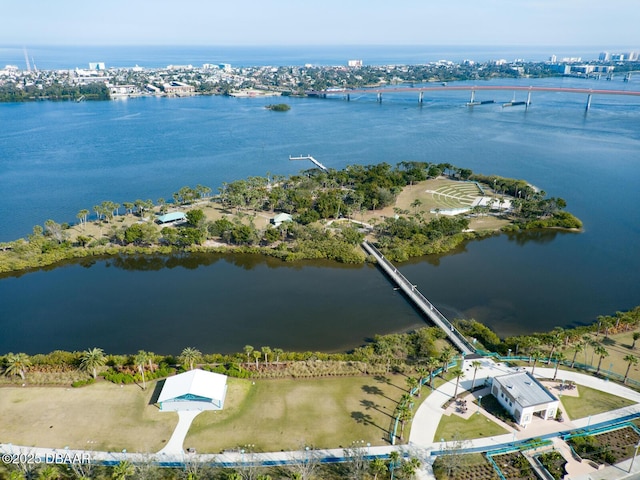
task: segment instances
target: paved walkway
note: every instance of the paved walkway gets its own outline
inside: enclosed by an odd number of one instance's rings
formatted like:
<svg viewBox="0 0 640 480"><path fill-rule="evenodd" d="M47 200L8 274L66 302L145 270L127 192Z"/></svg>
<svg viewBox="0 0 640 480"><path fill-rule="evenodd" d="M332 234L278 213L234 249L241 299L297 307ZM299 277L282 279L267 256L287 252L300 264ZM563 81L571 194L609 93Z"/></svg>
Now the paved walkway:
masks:
<svg viewBox="0 0 640 480"><path fill-rule="evenodd" d="M183 444L192 422L199 413L201 413L201 410L187 410L183 411L178 411L179 421L169 441L162 450L157 453L163 455L179 455L183 453Z"/></svg>
<svg viewBox="0 0 640 480"><path fill-rule="evenodd" d="M158 454L118 452L99 452L79 450L38 448L0 444L0 454L27 454L49 459L59 458L61 462L104 462L115 464L121 461L142 462L155 461L169 466L173 464L177 466L189 461L196 461L228 466L237 466L252 462L272 465L304 461L309 453L300 451L245 454L236 451L219 454L191 454L183 452L183 443L189 427L199 411L180 412L178 425L167 445ZM476 439L466 442L468 447L493 447L557 432L586 427L602 422L621 418L631 414L640 413L640 393L614 383L577 372L558 370L558 379L573 382L629 399L637 403L631 406L581 419L567 419L563 424L555 421L538 419L525 429L517 430L505 425L511 433L492 437ZM442 415L455 414L452 406L447 413L441 406L452 397L455 390L455 382L447 382L427 397L415 414L408 445L368 447L366 453L370 456L385 456L394 450L420 459L424 466L418 473L417 478L421 480L434 479L431 466L435 458L431 452L440 450L448 444L433 438ZM569 479L574 480L599 480L640 479L640 458L632 464L632 472L628 472L632 463L631 458L615 466L589 471L588 464L570 463ZM476 373L476 385L483 384L485 379L515 370L490 359L480 359L481 366ZM473 380L474 370L469 359L463 363L464 377L460 380L459 392L470 389ZM329 462L344 457L343 449L313 450L314 457ZM553 378L554 369L537 366L534 375L539 378ZM559 451L566 456L568 450L561 440L553 440ZM469 395L467 417L477 411L477 406L472 404ZM477 390L472 396L484 395L485 390ZM481 410L483 414L491 418L489 414Z"/></svg>
<svg viewBox="0 0 640 480"><path fill-rule="evenodd" d="M570 419L565 415L565 423L535 418L533 423L523 429L515 429L500 422L502 426L508 429L511 433L493 437L476 439L465 442L465 448L485 447L493 447L563 431L586 427L610 420L621 418L631 414L640 413L640 393L618 384L602 379L572 371L557 370L557 380L572 382L632 400L637 404L581 419ZM435 458L430 455L431 451L442 449L452 445L434 437L442 415L451 414L455 406L449 406L447 410L443 409L442 405L453 396L455 389L455 380L444 384L424 401L414 415L409 442L409 446L417 452L422 452L421 459L427 468L422 469L418 477L422 480L434 478L431 467ZM597 470L586 463L581 464L573 463L568 478L572 480L613 480L625 478L640 478L640 459L633 464L633 473L627 473L632 460L624 461L617 465ZM478 360L481 364L476 373L475 385L481 385L487 378L519 370L486 358ZM474 373L473 360L467 360L462 363L465 375L460 381L459 389L471 389ZM553 378L556 369L536 366L534 373L536 378ZM557 395L577 395L577 390L552 391ZM480 390L469 395L476 397L486 390ZM468 403L469 407L467 413L477 407ZM568 452L568 447L559 451L563 453ZM531 371L531 367L526 367L525 370Z"/></svg>

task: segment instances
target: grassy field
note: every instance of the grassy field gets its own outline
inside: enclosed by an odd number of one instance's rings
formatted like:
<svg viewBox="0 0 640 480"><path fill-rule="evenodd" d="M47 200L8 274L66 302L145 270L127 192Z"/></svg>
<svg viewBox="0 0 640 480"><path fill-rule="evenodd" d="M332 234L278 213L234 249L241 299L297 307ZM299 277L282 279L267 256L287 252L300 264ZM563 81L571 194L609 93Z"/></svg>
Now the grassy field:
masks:
<svg viewBox="0 0 640 480"><path fill-rule="evenodd" d="M631 346L633 344L632 331L611 335L606 338L601 334L597 338L602 344L610 355L603 359L601 367L603 371L609 370L610 366L612 372L624 375L628 364L623 358L628 355L633 355L640 358L640 341L637 342L636 347L632 351ZM640 381L640 364L631 367L629 374L629 378ZM591 360L593 348L589 347L588 352L589 362L596 366L599 359L597 355L593 355L593 360ZM580 353L576 359L580 362L584 361L584 353ZM591 335L595 338L595 335Z"/></svg>
<svg viewBox="0 0 640 480"><path fill-rule="evenodd" d="M0 390L0 442L21 445L60 448L66 447L92 450L113 451L127 450L146 452L157 452L170 437L177 423L177 413L161 412L154 406L148 405L156 382L151 382L145 392L135 385L120 386L105 382L100 382L80 389L52 387L5 387Z"/></svg>
<svg viewBox="0 0 640 480"><path fill-rule="evenodd" d="M445 441L460 440L464 440L494 436L511 433L482 414L472 415L469 419L465 419L457 415L452 415L447 416L443 415L438 426L434 439L444 439Z"/></svg>
<svg viewBox="0 0 640 480"><path fill-rule="evenodd" d="M213 453L251 443L263 450L296 449L304 445L319 447L338 447L359 439L377 446L387 443L392 414L400 397L407 392L404 375L390 375L385 377L359 377L300 380L285 379L252 381L229 378L225 409L220 412L204 412L197 417L185 442L185 447L195 447L201 453ZM114 451L125 449L130 451L153 452L160 450L169 439L177 423L177 414L170 412L160 412L154 405L149 405L155 385L152 381L145 392L135 385L119 386L104 381L84 388L5 387L0 390L0 442L18 445ZM422 398L429 392L425 388Z"/></svg>
<svg viewBox="0 0 640 480"><path fill-rule="evenodd" d="M565 411L570 419L582 418L632 405L635 402L604 392L580 385L577 386L579 397L563 396L560 397L562 403Z"/></svg>
<svg viewBox="0 0 640 480"><path fill-rule="evenodd" d="M388 442L388 431L397 401L406 392L405 377L400 374L383 377L328 378L309 380L258 380L254 381L236 380L230 381L228 397L223 412L204 412L196 418L185 441L185 448L194 447L200 452L214 453L248 444L255 445L256 450L298 449L305 445L311 445L317 448L334 448L348 445L357 440L363 440L374 445L382 445Z"/></svg>

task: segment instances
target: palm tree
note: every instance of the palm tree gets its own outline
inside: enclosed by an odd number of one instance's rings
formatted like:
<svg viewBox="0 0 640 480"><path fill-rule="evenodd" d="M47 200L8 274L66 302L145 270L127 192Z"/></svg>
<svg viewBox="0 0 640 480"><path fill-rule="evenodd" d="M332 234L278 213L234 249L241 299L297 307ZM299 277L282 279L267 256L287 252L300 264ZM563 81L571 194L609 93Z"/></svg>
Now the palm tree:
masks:
<svg viewBox="0 0 640 480"><path fill-rule="evenodd" d="M263 346L262 348L261 346L261 350L264 355L265 360L265 365L268 364L268 355L272 353L271 348L267 346Z"/></svg>
<svg viewBox="0 0 640 480"><path fill-rule="evenodd" d="M76 216L80 221L84 231L86 227L86 221L90 211L86 209L81 209Z"/></svg>
<svg viewBox="0 0 640 480"><path fill-rule="evenodd" d="M420 366L416 368L416 373L418 373L420 377L419 378L417 396L420 397L421 395L421 390L427 377L429 373L429 370L424 366Z"/></svg>
<svg viewBox="0 0 640 480"><path fill-rule="evenodd" d="M584 347L584 351L585 359L584 364L586 365L588 362L588 347L592 345L591 337L588 335L583 335L582 338L582 343Z"/></svg>
<svg viewBox="0 0 640 480"><path fill-rule="evenodd" d="M608 338L609 332L609 330L613 324L613 322L611 318L609 317L605 317L602 321L602 323L604 327L605 338Z"/></svg>
<svg viewBox="0 0 640 480"><path fill-rule="evenodd" d="M399 467L401 462L401 458L400 453L396 450L394 450L390 452L389 457L389 461L390 463L388 468L391 473L391 480L395 479L394 478L395 470Z"/></svg>
<svg viewBox="0 0 640 480"><path fill-rule="evenodd" d="M562 352L556 352L555 356L556 362L555 370L553 380L556 380L558 370L559 366L562 362L566 360L566 355Z"/></svg>
<svg viewBox="0 0 640 480"><path fill-rule="evenodd" d="M106 358L102 349L94 347L83 352L81 356L80 367L83 370L91 373L95 380L97 376L97 368L104 366L106 362Z"/></svg>
<svg viewBox="0 0 640 480"><path fill-rule="evenodd" d="M378 457L374 459L370 462L370 468L372 475L373 473L374 479L372 480L377 480L378 475L382 475L387 471L387 467L383 459Z"/></svg>
<svg viewBox="0 0 640 480"><path fill-rule="evenodd" d="M143 350L139 350L138 354L134 358L134 363L137 367L142 377L143 386L143 390L146 390L146 384L144 371L146 363L150 361L150 355Z"/></svg>
<svg viewBox="0 0 640 480"><path fill-rule="evenodd" d="M25 376L26 370L30 365L31 363L28 355L24 353L10 353L6 355L5 362L5 375L19 375L24 382Z"/></svg>
<svg viewBox="0 0 640 480"><path fill-rule="evenodd" d="M446 346L441 353L440 358L441 363L442 361L443 367L443 372L447 372L448 370L448 366L452 359L454 355L454 351L452 347Z"/></svg>
<svg viewBox="0 0 640 480"><path fill-rule="evenodd" d="M410 404L402 404L399 408L398 415L401 425L400 440L403 441L404 430L406 422L412 421L413 413Z"/></svg>
<svg viewBox="0 0 640 480"><path fill-rule="evenodd" d="M403 479L411 480L415 478L417 470L420 468L421 464L419 460L415 458L411 458L410 460L403 463L401 467L401 471Z"/></svg>
<svg viewBox="0 0 640 480"><path fill-rule="evenodd" d="M407 377L406 380L407 386L410 393L419 386L420 383L418 379L414 377Z"/></svg>
<svg viewBox="0 0 640 480"><path fill-rule="evenodd" d="M249 365L251 361L250 359L251 355L254 350L254 347L250 345L245 345L243 349L243 350L247 357L247 365Z"/></svg>
<svg viewBox="0 0 640 480"><path fill-rule="evenodd" d="M259 366L259 360L261 356L261 352L256 350L255 350L252 352L254 357L256 366L256 370L258 370Z"/></svg>
<svg viewBox="0 0 640 480"><path fill-rule="evenodd" d="M573 348L574 348L574 354L571 365L571 368L575 368L574 367L576 361L576 358L578 353L584 350L585 346L582 342L578 342Z"/></svg>
<svg viewBox="0 0 640 480"><path fill-rule="evenodd" d="M597 345L594 350L594 351L599 357L598 367L597 368L596 375L599 374L601 366L602 361L605 357L609 355L608 351L601 345Z"/></svg>
<svg viewBox="0 0 640 480"><path fill-rule="evenodd" d="M464 372L461 368L457 367L456 367L451 371L452 375L456 378L456 385L454 394L453 398L455 399L457 397L457 393L459 385L460 378L464 376Z"/></svg>
<svg viewBox="0 0 640 480"><path fill-rule="evenodd" d="M279 348L274 348L273 351L274 355L276 355L276 364L278 364L280 360L280 356L284 353L283 349Z"/></svg>
<svg viewBox="0 0 640 480"><path fill-rule="evenodd" d="M432 390L433 390L433 371L439 366L440 362L437 358L433 357L428 357L425 363L426 367L429 371L429 384Z"/></svg>
<svg viewBox="0 0 640 480"><path fill-rule="evenodd" d="M633 342L631 348L631 349L635 349L636 342L639 338L640 340L640 332L635 332L632 334Z"/></svg>
<svg viewBox="0 0 640 480"><path fill-rule="evenodd" d="M50 464L45 465L40 471L38 476L38 480L57 480L61 478L61 472L54 466Z"/></svg>
<svg viewBox="0 0 640 480"><path fill-rule="evenodd" d="M472 362L472 367L474 368L474 372L471 390L472 391L474 390L476 377L477 371L478 368L482 365L480 361L475 360L475 361Z"/></svg>
<svg viewBox="0 0 640 480"><path fill-rule="evenodd" d="M154 371L154 367L153 363L155 355L153 352L146 352L148 359L147 358L148 361L149 371L152 372Z"/></svg>
<svg viewBox="0 0 640 480"><path fill-rule="evenodd" d="M639 361L638 358L633 355L628 354L630 355L625 356L624 359L628 364L625 375L623 380L623 384L627 384L626 383L631 366L634 365L638 364Z"/></svg>
<svg viewBox="0 0 640 480"><path fill-rule="evenodd" d="M525 346L529 352L529 358L528 363L531 363L533 358L533 352L538 350L537 349L537 348L540 344L540 340L536 337L525 337L525 342L524 340Z"/></svg>
<svg viewBox="0 0 640 480"><path fill-rule="evenodd" d="M113 468L112 475L112 479L117 480L126 480L126 478L133 476L135 472L135 469L133 464L125 460L118 463Z"/></svg>
<svg viewBox="0 0 640 480"><path fill-rule="evenodd" d="M532 369L531 374L533 377L536 364L543 356L542 352L540 350L536 350L532 352L530 356L533 360L533 365Z"/></svg>
<svg viewBox="0 0 640 480"><path fill-rule="evenodd" d="M555 352L556 348L557 348L563 344L562 338L559 336L554 335L554 336L549 337L547 341L547 345L551 346L551 350L547 361L547 365L549 365Z"/></svg>
<svg viewBox="0 0 640 480"><path fill-rule="evenodd" d="M182 352L180 356L180 361L184 364L188 363L190 367L190 370L193 370L195 362L201 358L201 352L195 348L191 347L186 347Z"/></svg>

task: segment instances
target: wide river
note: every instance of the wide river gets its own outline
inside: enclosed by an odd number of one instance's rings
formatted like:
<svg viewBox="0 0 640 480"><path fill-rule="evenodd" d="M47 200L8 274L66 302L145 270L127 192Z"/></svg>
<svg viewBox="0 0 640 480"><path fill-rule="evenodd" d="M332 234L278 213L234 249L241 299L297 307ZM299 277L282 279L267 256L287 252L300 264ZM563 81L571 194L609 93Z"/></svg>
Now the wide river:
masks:
<svg viewBox="0 0 640 480"><path fill-rule="evenodd" d="M426 96L421 108L415 95L386 95L381 105L370 95L348 101L287 98L292 110L280 114L263 108L274 99L238 99L222 97L152 98L108 102L0 104L0 188L2 192L0 242L23 236L43 220L74 221L76 212L105 200L122 201L167 197L184 185L204 184L216 189L223 182L254 175L294 173L311 165L287 160L289 155L311 154L329 167L409 160L447 162L479 172L526 179L551 195L566 198L569 210L585 221L585 232L578 234L551 232L496 237L470 242L447 256L415 259L399 267L447 316L477 318L504 336L579 324L640 304L640 189L640 99L632 97L595 96L589 113L585 113L585 95L534 92L530 109L500 106L513 98L511 92L477 94L476 100L495 99L497 104L466 108L468 93L442 92ZM99 346L110 352L134 352L140 349L176 354L189 345L207 352L241 350L245 344L303 350L345 350L361 344L376 334L407 330L425 323L372 265L353 267L311 262L291 265L258 257L201 255L196 257L81 262L0 279L0 351L44 352L59 348L73 350ZM541 85L569 87L640 89L638 78L624 84L619 75L613 82L574 79L496 80L496 84Z"/></svg>

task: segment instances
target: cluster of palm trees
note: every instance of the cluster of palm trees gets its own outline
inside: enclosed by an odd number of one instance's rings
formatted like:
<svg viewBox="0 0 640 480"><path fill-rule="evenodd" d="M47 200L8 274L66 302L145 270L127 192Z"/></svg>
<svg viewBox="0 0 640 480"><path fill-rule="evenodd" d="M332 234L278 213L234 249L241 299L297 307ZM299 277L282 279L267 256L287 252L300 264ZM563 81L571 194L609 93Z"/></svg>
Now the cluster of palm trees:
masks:
<svg viewBox="0 0 640 480"><path fill-rule="evenodd" d="M528 361L532 366L532 374L534 373L537 363L546 359L547 366L555 362L554 380L556 379L559 366L568 360L567 356L560 348L569 344L569 337L562 335L562 329L556 328L552 334L546 337L545 345L550 348L547 354L541 350L542 342L538 337L524 337L518 346L528 353ZM595 339L590 335L584 335L572 345L573 355L569 367L575 368L579 353L584 353L584 366L592 367L594 356L598 357L598 362L595 371L596 376L600 374L603 360L610 355L604 343L599 340L600 331L601 327L606 339L614 322L608 318L600 318ZM622 383L627 383L628 375L631 367L640 361L634 354L627 354L623 359L628 364ZM636 341L640 338L640 332L633 332L633 343L630 347L631 351L635 348ZM587 356L591 348L591 359Z"/></svg>

